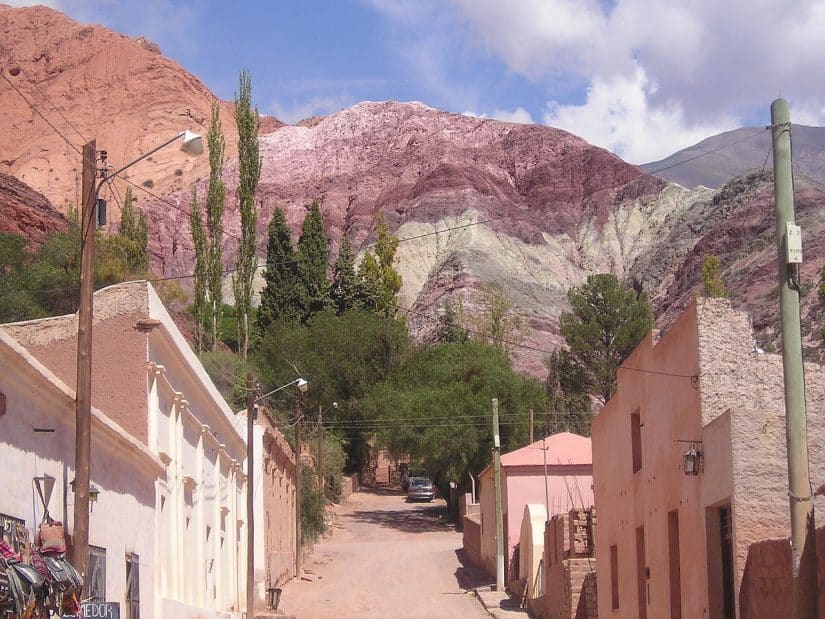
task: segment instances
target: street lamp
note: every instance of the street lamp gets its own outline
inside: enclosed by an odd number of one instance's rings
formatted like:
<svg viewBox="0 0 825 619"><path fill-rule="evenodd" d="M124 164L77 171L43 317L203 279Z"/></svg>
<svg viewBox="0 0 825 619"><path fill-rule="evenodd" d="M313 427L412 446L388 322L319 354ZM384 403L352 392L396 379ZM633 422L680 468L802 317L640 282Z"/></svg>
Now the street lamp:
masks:
<svg viewBox="0 0 825 619"><path fill-rule="evenodd" d="M254 571L254 487L254 467L253 463L254 449L253 419L256 404L263 399L277 392L294 385L302 395L308 388L308 382L301 377L257 397L254 397L254 385L252 373L248 371L247 378L247 487L246 491L247 547L246 598L247 618L251 619L254 615L254 592L255 588ZM300 458L298 454L299 445L296 445L296 512L298 519L296 525L297 535L300 536L299 487L299 464ZM300 554L300 549L296 546L296 556Z"/></svg>
<svg viewBox="0 0 825 619"><path fill-rule="evenodd" d="M95 139L83 146L81 224L81 265L78 322L76 398L75 482L76 486L72 535L72 556L74 565L85 582L88 563L90 483L91 403L93 302L96 216L95 212L98 196L103 184L133 165L182 137L181 149L192 156L203 153L203 142L201 136L187 130L178 133L170 139L113 172L108 172L105 167L100 172L100 181L96 184L98 155L105 164L106 151L97 152Z"/></svg>

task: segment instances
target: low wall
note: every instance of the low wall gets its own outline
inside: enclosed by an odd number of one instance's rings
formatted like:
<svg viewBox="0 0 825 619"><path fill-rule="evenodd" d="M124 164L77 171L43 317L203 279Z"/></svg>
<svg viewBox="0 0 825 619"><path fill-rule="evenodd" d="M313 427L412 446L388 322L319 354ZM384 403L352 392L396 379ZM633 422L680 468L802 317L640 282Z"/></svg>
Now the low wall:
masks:
<svg viewBox="0 0 825 619"><path fill-rule="evenodd" d="M349 476L342 476L341 481L342 488L340 502L344 502L353 492L357 492L360 488L359 480L359 476L357 473Z"/></svg>
<svg viewBox="0 0 825 619"><path fill-rule="evenodd" d="M476 566L483 567L481 555L481 527L480 518L477 514L473 515L468 514L463 517L463 547L470 561Z"/></svg>
<svg viewBox="0 0 825 619"><path fill-rule="evenodd" d="M789 539L771 539L752 544L749 548L744 570L739 596L740 619L767 619L792 616L792 601L791 554ZM825 527L817 529L815 542L818 568L818 604L820 617L825 617Z"/></svg>

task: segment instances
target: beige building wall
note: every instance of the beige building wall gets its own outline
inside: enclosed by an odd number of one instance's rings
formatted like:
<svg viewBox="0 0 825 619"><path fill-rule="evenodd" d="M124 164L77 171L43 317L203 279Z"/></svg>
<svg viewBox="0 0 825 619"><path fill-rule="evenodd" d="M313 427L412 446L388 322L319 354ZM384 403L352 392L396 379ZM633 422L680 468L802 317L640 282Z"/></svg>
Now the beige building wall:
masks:
<svg viewBox="0 0 825 619"><path fill-rule="evenodd" d="M690 305L676 324L657 342L653 334L644 339L618 372L618 391L593 421L594 476L599 522L596 533L599 615L622 617L707 617L711 619L725 617L724 565L729 566L730 582L727 603L740 619L739 602L742 587L746 585L749 551L759 541L790 534L785 436L782 357L756 350L747 314L733 310L727 300L701 299ZM811 477L815 485L825 474L822 440L825 418L825 373L820 366L806 364ZM685 475L682 456L693 440L703 455L700 475ZM639 414L636 430L642 468L634 473L634 414ZM725 556L725 539L729 539L730 557ZM618 569L612 569L612 559L617 559Z"/></svg>

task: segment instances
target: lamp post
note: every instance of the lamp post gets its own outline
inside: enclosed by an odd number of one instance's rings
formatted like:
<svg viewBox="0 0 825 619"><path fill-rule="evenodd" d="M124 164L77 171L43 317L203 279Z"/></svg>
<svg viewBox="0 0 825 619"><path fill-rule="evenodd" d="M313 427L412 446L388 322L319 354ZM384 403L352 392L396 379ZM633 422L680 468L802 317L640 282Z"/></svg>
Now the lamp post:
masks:
<svg viewBox="0 0 825 619"><path fill-rule="evenodd" d="M255 588L254 571L254 548L255 544L254 523L254 465L253 461L254 451L254 417L256 404L263 399L279 391L291 386L296 386L300 393L305 393L308 388L308 382L300 377L288 383L257 397L254 397L254 386L252 374L248 371L247 378L247 485L246 500L247 538L246 600L247 619L251 619L254 615L254 592ZM297 464L300 455L296 455L296 471L298 471ZM300 526L298 522L298 529L300 532Z"/></svg>
<svg viewBox="0 0 825 619"><path fill-rule="evenodd" d="M100 190L105 182L162 148L183 137L181 148L188 154L197 155L203 153L203 144L201 136L187 130L178 133L170 139L113 172L109 172L105 167L100 171L100 181L96 184L98 155L105 162L105 151L97 152L95 140L85 143L82 153L82 200L80 217L81 247L81 270L78 321L76 395L75 482L75 489L72 538L72 557L74 565L85 582L88 563L89 532L91 415L92 341L95 241L96 220L95 208Z"/></svg>

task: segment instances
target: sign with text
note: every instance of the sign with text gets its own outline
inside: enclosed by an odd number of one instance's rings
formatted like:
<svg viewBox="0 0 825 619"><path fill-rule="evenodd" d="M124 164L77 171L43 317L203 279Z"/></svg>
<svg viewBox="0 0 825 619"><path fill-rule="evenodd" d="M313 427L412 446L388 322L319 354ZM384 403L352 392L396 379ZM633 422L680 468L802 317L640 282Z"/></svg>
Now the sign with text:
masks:
<svg viewBox="0 0 825 619"><path fill-rule="evenodd" d="M120 605L116 602L85 602L81 604L81 611L79 615L65 615L63 619L120 619Z"/></svg>

